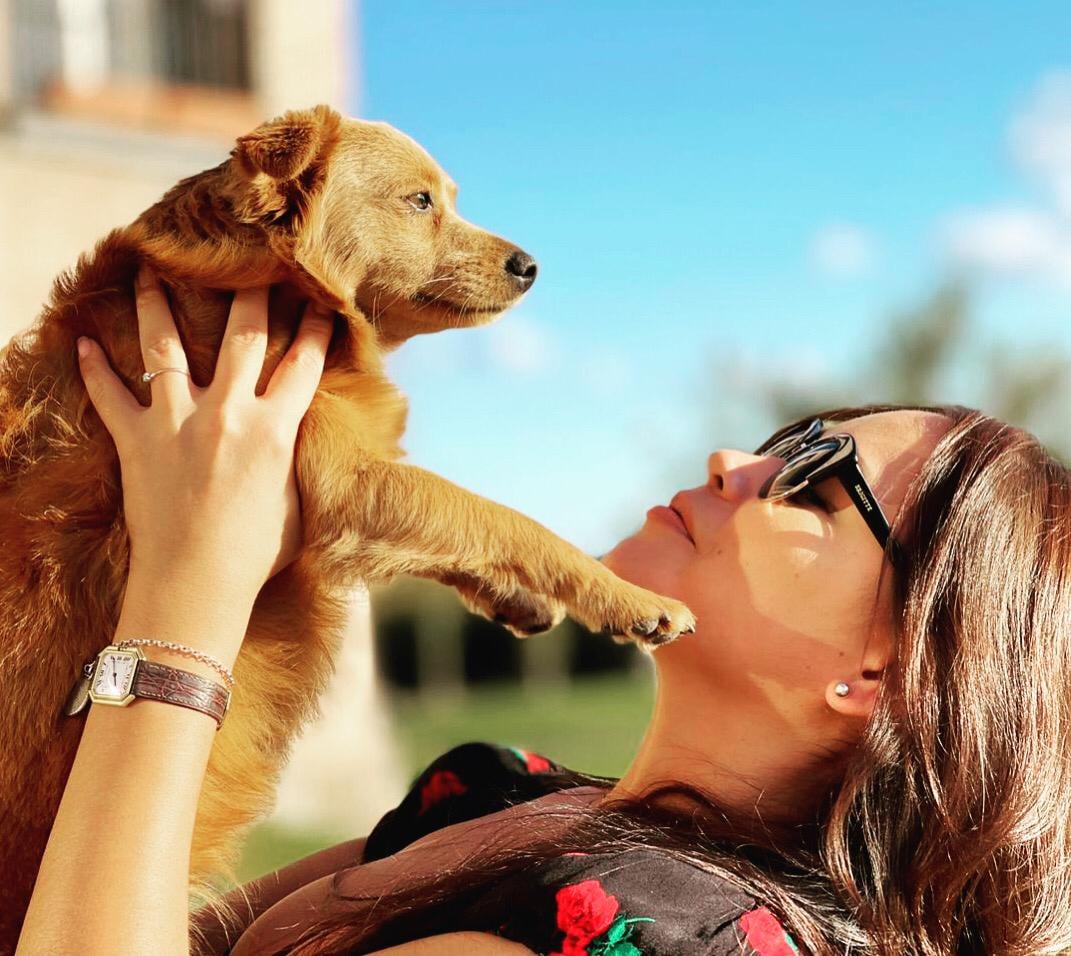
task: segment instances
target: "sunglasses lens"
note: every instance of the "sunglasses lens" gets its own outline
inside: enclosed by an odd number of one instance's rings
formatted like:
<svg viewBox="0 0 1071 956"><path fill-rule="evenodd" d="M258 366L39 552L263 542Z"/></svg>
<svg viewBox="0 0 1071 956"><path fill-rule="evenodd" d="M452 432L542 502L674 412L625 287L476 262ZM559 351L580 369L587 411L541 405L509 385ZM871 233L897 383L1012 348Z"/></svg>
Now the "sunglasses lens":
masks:
<svg viewBox="0 0 1071 956"><path fill-rule="evenodd" d="M755 454L776 457L786 457L785 453L789 451L802 442L812 441L822 432L823 424L818 418L788 426L774 434L756 450Z"/></svg>
<svg viewBox="0 0 1071 956"><path fill-rule="evenodd" d="M759 497L775 499L785 497L799 490L831 460L841 447L837 440L810 445L788 459L783 467L766 481L759 493Z"/></svg>

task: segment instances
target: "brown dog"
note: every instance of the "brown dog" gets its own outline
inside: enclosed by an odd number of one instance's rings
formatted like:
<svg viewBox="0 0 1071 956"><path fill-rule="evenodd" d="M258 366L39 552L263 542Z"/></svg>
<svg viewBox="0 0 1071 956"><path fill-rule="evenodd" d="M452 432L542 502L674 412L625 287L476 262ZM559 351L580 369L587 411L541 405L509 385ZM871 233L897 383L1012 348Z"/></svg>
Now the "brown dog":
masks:
<svg viewBox="0 0 1071 956"><path fill-rule="evenodd" d="M522 515L400 461L406 402L384 375L382 354L415 334L487 322L517 300L534 280L536 264L517 247L462 220L454 210L456 187L419 146L387 125L349 120L323 106L285 115L240 138L227 162L181 182L130 226L114 231L57 283L39 322L0 353L0 652L6 689L0 708L0 953L13 948L83 724L60 713L81 666L111 640L122 602L129 559L118 459L111 438L89 403L76 362L74 338L91 335L106 351L113 367L144 405L149 403L131 286L140 261L151 263L166 285L195 384L209 384L226 324L231 289L271 283L268 355L256 392L261 393L293 337L304 300L311 297L336 309L336 325L318 392L301 424L295 453L306 546L298 559L263 585L234 671L237 680L229 715L216 738L200 800L192 849L191 888L211 898L211 878L230 873L244 831L271 808L275 787L293 737L317 711L317 698L327 682L345 618L337 588L403 573L432 577L457 587L469 605L524 635L549 628L567 611L586 627L654 646L694 627L687 608L615 578L605 567Z"/></svg>

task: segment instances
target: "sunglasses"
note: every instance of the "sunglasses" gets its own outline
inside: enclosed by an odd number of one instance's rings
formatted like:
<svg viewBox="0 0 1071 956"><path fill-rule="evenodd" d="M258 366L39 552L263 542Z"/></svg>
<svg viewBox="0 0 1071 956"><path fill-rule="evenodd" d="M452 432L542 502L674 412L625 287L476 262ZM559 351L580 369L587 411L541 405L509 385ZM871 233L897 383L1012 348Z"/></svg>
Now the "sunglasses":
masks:
<svg viewBox="0 0 1071 956"><path fill-rule="evenodd" d="M784 465L764 482L758 493L760 499L781 500L800 493L828 478L837 478L894 565L902 561L902 553L896 540L890 538L891 528L874 494L859 468L854 437L848 434L822 435L824 425L820 417L787 426L774 434L756 450L755 454L786 459Z"/></svg>

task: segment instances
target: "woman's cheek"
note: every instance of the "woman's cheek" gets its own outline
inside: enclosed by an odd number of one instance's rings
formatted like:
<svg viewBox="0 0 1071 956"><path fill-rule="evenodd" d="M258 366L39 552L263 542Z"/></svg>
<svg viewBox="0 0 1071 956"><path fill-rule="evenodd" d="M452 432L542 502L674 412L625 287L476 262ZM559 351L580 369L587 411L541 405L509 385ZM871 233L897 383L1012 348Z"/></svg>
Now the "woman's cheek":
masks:
<svg viewBox="0 0 1071 956"><path fill-rule="evenodd" d="M737 587L742 588L754 613L759 617L776 620L797 616L803 603L813 597L822 551L821 526L816 516L802 510L789 511L784 508L774 515L755 511L748 514L738 513L739 520L722 528L721 547L724 566L732 566L738 580Z"/></svg>
<svg viewBox="0 0 1071 956"><path fill-rule="evenodd" d="M688 571L682 598L699 617L699 629L720 634L726 656L760 670L776 673L782 667L794 670L805 656L827 640L838 605L833 596L838 588L831 585L830 571L821 548L808 541L805 528L773 533L767 528L727 528L719 549L706 554Z"/></svg>

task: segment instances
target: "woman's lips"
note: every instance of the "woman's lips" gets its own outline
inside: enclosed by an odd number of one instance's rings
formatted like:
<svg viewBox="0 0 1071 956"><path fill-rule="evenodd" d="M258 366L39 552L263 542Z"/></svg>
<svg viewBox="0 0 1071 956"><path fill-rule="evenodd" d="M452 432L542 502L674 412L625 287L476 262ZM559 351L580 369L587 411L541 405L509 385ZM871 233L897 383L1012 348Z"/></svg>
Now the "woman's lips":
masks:
<svg viewBox="0 0 1071 956"><path fill-rule="evenodd" d="M682 517L679 513L670 507L659 505L653 507L647 511L647 517L665 524L677 530L687 538L694 546L694 542Z"/></svg>

